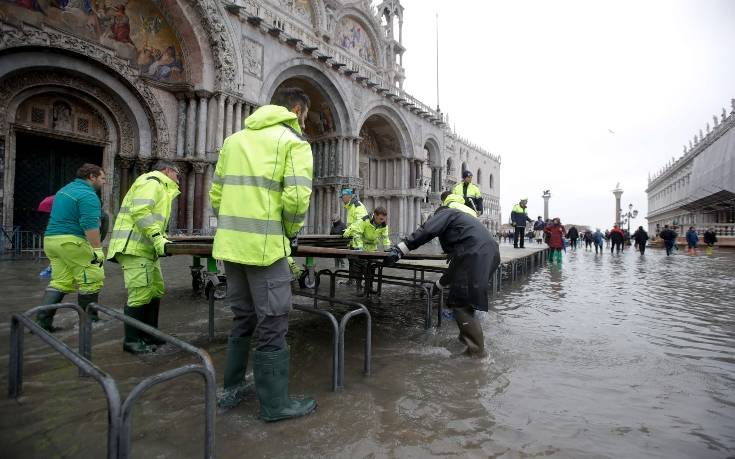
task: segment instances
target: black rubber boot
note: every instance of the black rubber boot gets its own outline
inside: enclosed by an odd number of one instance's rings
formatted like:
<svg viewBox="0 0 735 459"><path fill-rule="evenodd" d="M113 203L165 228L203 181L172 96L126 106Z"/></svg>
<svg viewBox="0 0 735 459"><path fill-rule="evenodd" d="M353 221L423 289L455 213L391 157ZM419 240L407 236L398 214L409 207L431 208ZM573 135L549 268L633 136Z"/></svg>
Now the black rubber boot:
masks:
<svg viewBox="0 0 735 459"><path fill-rule="evenodd" d="M474 308L467 306L468 307L453 308L454 317L460 331L459 340L467 346L466 353L471 356L484 356L484 335L480 323L474 315Z"/></svg>
<svg viewBox="0 0 735 459"><path fill-rule="evenodd" d="M87 306L92 303L98 303L99 292L95 293L86 294L78 293L78 305L84 309L88 314L92 322L96 322L100 320L99 316L97 311L87 311Z"/></svg>
<svg viewBox="0 0 735 459"><path fill-rule="evenodd" d="M52 333L59 329L53 326L53 321L56 311L56 310L39 311L36 316L36 323L42 328L50 333ZM47 288L44 293L44 295L40 303L41 305L56 304L61 303L66 293L51 288Z"/></svg>
<svg viewBox="0 0 735 459"><path fill-rule="evenodd" d="M145 309L146 324L158 329L158 321L160 305L160 298L154 298L146 305L142 307ZM166 342L151 335L150 334L141 332L143 334L143 338L146 344L158 346L164 345Z"/></svg>
<svg viewBox="0 0 735 459"><path fill-rule="evenodd" d="M288 348L273 352L254 351L254 376L257 394L260 404L260 418L267 422L277 421L306 415L312 412L316 407L316 403L310 396L299 399L288 397L289 361L290 357Z"/></svg>
<svg viewBox="0 0 735 459"><path fill-rule="evenodd" d="M245 378L250 348L250 337L229 337L226 353L223 390L221 394L218 398L218 406L222 409L230 409L235 407L247 397L252 392L252 384L246 384Z"/></svg>
<svg viewBox="0 0 735 459"><path fill-rule="evenodd" d="M123 351L135 354L143 354L153 352L155 348L145 343L144 338L147 334L125 323L124 328L124 334ZM144 307L133 307L125 306L124 311L125 315L141 322L146 323L145 316L146 311Z"/></svg>

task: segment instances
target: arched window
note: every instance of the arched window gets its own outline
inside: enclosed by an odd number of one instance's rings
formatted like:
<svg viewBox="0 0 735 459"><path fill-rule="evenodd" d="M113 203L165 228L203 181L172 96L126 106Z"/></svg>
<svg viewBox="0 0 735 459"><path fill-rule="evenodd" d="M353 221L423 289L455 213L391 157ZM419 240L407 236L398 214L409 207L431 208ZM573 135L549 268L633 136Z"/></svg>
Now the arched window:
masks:
<svg viewBox="0 0 735 459"><path fill-rule="evenodd" d="M494 184L493 175L491 174L489 174L489 185L490 189L493 189Z"/></svg>
<svg viewBox="0 0 735 459"><path fill-rule="evenodd" d="M480 186L481 186L482 174L481 169L478 168L476 176L476 184Z"/></svg>
<svg viewBox="0 0 735 459"><path fill-rule="evenodd" d="M446 165L447 169L447 175L448 175L452 173L452 159L448 157Z"/></svg>

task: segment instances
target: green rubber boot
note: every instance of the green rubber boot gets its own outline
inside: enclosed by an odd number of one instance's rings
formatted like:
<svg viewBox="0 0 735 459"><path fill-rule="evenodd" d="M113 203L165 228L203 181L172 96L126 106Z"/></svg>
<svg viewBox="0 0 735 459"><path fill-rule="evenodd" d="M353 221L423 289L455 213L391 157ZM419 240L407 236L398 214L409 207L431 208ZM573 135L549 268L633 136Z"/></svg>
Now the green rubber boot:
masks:
<svg viewBox="0 0 735 459"><path fill-rule="evenodd" d="M554 255L557 263L560 264L562 263L562 255L561 250L557 250Z"/></svg>
<svg viewBox="0 0 735 459"><path fill-rule="evenodd" d="M160 305L160 298L154 298L148 304L143 306L145 309L145 323L157 329L158 329L158 321ZM140 332L143 334L143 339L146 344L151 345L160 346L166 344L166 342L147 333Z"/></svg>
<svg viewBox="0 0 735 459"><path fill-rule="evenodd" d="M310 396L299 400L288 396L289 362L290 357L288 348L273 352L254 351L254 376L257 394L260 404L260 418L267 422L271 422L303 416L312 412L316 407L316 403Z"/></svg>
<svg viewBox="0 0 735 459"><path fill-rule="evenodd" d="M123 351L135 354L143 354L152 352L156 349L154 347L145 343L144 338L147 334L127 324L124 324L124 334ZM145 307L135 307L125 306L124 311L125 315L144 323L146 323L146 312Z"/></svg>
<svg viewBox="0 0 735 459"><path fill-rule="evenodd" d="M97 311L87 311L87 306L92 303L98 303L99 292L86 294L80 293L78 295L78 302L79 306L83 308L88 314L92 322L96 322L100 320L99 316Z"/></svg>
<svg viewBox="0 0 735 459"><path fill-rule="evenodd" d="M59 329L53 326L53 321L56 311L56 310L39 311L36 316L36 323L42 328L50 333L51 333ZM44 293L44 295L40 303L41 305L56 304L61 303L65 295L65 293L55 289L47 288Z"/></svg>
<svg viewBox="0 0 735 459"><path fill-rule="evenodd" d="M453 308L454 317L459 329L459 340L468 347L465 351L467 355L480 357L485 355L484 346L484 336L481 325L475 315L474 308L469 307Z"/></svg>
<svg viewBox="0 0 735 459"><path fill-rule="evenodd" d="M250 337L229 337L226 353L226 361L225 365L223 390L218 397L218 407L227 410L235 407L245 399L252 391L252 384L247 384L245 378L250 348Z"/></svg>

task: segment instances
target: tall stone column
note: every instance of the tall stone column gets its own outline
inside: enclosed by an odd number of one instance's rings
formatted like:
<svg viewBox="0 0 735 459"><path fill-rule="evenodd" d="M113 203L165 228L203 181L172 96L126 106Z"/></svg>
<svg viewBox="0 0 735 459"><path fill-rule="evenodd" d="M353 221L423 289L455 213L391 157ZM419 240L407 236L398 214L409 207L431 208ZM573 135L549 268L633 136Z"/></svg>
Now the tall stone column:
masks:
<svg viewBox="0 0 735 459"><path fill-rule="evenodd" d="M178 157L183 157L185 153L186 143L187 102L185 97L181 94L177 94L177 132L176 155Z"/></svg>
<svg viewBox="0 0 735 459"><path fill-rule="evenodd" d="M130 158L121 158L119 163L120 171L120 203L130 187L131 183L130 176L131 169L134 163L134 159Z"/></svg>
<svg viewBox="0 0 735 459"><path fill-rule="evenodd" d="M188 96L188 106L186 128L186 143L184 156L193 156L196 148L196 136L197 128L196 124L197 106L197 102L195 97L193 94Z"/></svg>
<svg viewBox="0 0 735 459"><path fill-rule="evenodd" d="M235 105L235 110L233 132L237 132L242 129L242 107L243 103L238 101Z"/></svg>
<svg viewBox="0 0 735 459"><path fill-rule="evenodd" d="M208 93L204 92L198 92L199 99L197 123L196 146L196 156L203 159L205 155L206 145L208 106Z"/></svg>
<svg viewBox="0 0 735 459"><path fill-rule="evenodd" d="M624 191L618 186L612 192L615 197L615 224L621 225L621 197Z"/></svg>
<svg viewBox="0 0 735 459"><path fill-rule="evenodd" d="M360 147L361 137L356 137L352 139L352 153L351 157L352 165L352 176L359 177L360 152Z"/></svg>
<svg viewBox="0 0 735 459"><path fill-rule="evenodd" d="M215 142L216 142L215 149L220 149L223 143L224 137L225 108L225 104L227 96L221 93L217 96L218 108L216 124L216 133Z"/></svg>
<svg viewBox="0 0 735 459"><path fill-rule="evenodd" d="M228 96L226 101L225 114L225 130L224 134L226 138L232 134L233 118L233 106L234 98Z"/></svg>
<svg viewBox="0 0 735 459"><path fill-rule="evenodd" d="M192 166L194 173L194 196L193 219L193 229L199 229L203 228L203 218L202 220L204 203L204 173L208 164L204 162L193 162Z"/></svg>
<svg viewBox="0 0 735 459"><path fill-rule="evenodd" d="M335 165L336 171L335 175L340 176L344 176L343 166L344 146L344 138L340 136L337 140L336 167Z"/></svg>
<svg viewBox="0 0 735 459"><path fill-rule="evenodd" d="M548 220L549 216L549 200L551 196L550 192L551 191L547 190L543 193L542 197L544 201L544 221Z"/></svg>
<svg viewBox="0 0 735 459"><path fill-rule="evenodd" d="M407 199L404 195L398 198L398 207L400 220L399 223L399 233L405 236L407 225L407 202L406 204Z"/></svg>
<svg viewBox="0 0 735 459"><path fill-rule="evenodd" d="M180 194L177 201L178 205L176 222L177 221L176 229L186 229L188 222L187 206L188 198L188 181L189 163L182 161L176 162L176 164L180 171L179 180L179 184Z"/></svg>

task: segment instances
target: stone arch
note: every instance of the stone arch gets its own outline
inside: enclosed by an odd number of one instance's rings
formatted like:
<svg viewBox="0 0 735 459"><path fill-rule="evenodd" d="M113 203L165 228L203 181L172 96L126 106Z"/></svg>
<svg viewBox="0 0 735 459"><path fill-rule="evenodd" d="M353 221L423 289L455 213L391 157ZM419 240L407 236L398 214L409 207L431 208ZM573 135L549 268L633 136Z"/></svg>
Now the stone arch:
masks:
<svg viewBox="0 0 735 459"><path fill-rule="evenodd" d="M430 174L431 178L430 183L430 189L432 193L438 193L442 191L442 175L444 170L444 165L441 158L441 151L439 147L439 144L433 136L429 136L424 143L424 148L427 153L427 167L431 170Z"/></svg>
<svg viewBox="0 0 735 459"><path fill-rule="evenodd" d="M334 38L334 44L342 47L350 51L349 48L343 46L340 42L339 32L340 28L340 24L347 20L352 20L358 23L367 34L375 52L375 61L373 62L361 56L363 60L374 66L379 68L383 66L385 62L385 51L383 47L382 33L380 33L381 25L373 17L369 16L363 11L352 6L349 6L341 10L339 15L336 19Z"/></svg>
<svg viewBox="0 0 735 459"><path fill-rule="evenodd" d="M296 78L306 80L312 84L321 94L327 102L334 116L335 130L339 135L348 135L355 130L353 122L352 111L348 109L345 102L347 99L344 92L336 82L332 80L331 76L325 73L311 61L301 58L297 58L282 64L276 68L264 79L259 101L261 105L268 104L276 90L287 80Z"/></svg>

